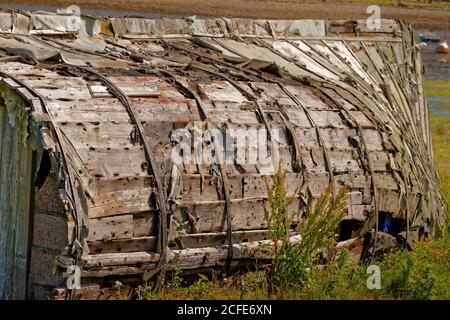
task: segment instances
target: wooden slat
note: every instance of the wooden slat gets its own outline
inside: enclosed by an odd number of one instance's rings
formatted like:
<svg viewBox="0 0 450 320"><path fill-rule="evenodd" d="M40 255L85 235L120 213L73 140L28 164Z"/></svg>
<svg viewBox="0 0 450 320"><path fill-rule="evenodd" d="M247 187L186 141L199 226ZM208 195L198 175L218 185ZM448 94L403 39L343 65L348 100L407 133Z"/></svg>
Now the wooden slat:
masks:
<svg viewBox="0 0 450 320"><path fill-rule="evenodd" d="M148 165L145 156L143 148L140 146L134 146L130 144L130 145L123 147L78 147L77 151L92 176L107 179L117 178L131 176L140 176L144 177L148 175L147 169Z"/></svg>
<svg viewBox="0 0 450 320"><path fill-rule="evenodd" d="M172 121L176 120L178 122L200 121L200 119L194 101L184 102L169 102L156 99L130 98L133 109L139 118L141 122L149 122Z"/></svg>
<svg viewBox="0 0 450 320"><path fill-rule="evenodd" d="M117 239L123 239L132 238L133 234L133 219L132 215L123 215L119 216L109 217L97 219L89 219L89 234L86 241L90 242L101 241L101 240L105 241Z"/></svg>
<svg viewBox="0 0 450 320"><path fill-rule="evenodd" d="M127 120L123 122L104 122L92 123L74 122L60 123L59 126L64 133L70 140L74 146L78 147L82 146L93 147L103 146L108 147L125 147L130 145L130 138L133 131L133 127Z"/></svg>
<svg viewBox="0 0 450 320"><path fill-rule="evenodd" d="M333 171L339 172L356 171L361 169L359 164L357 160L357 155L354 150L350 148L344 149L340 149L326 148L329 155L331 164ZM303 161L308 170L317 171L325 171L325 168L323 151L320 147L306 148L302 147L300 151L301 151Z"/></svg>
<svg viewBox="0 0 450 320"><path fill-rule="evenodd" d="M320 132L326 148L347 148L351 146L349 142L349 137L356 136L356 130L349 128L319 128ZM315 147L319 146L319 142L317 136L316 130L313 128L295 128L296 137L300 145L307 147Z"/></svg>
<svg viewBox="0 0 450 320"><path fill-rule="evenodd" d="M211 82L206 84L198 84L200 91L207 97L211 100L216 101L225 101L236 102L240 103L248 100L235 88L227 81L221 80L215 80Z"/></svg>
<svg viewBox="0 0 450 320"><path fill-rule="evenodd" d="M61 113L80 112L126 112L126 110L117 98L98 98L96 99L92 99L80 101L60 101L62 100L54 101L48 101L47 106L50 111L57 113Z"/></svg>
<svg viewBox="0 0 450 320"><path fill-rule="evenodd" d="M156 231L157 219L157 215L153 212L145 212L141 213L133 214L133 237L144 237L154 235Z"/></svg>
<svg viewBox="0 0 450 320"><path fill-rule="evenodd" d="M92 254L105 253L133 252L152 250L156 249L157 240L157 236L150 236L148 237L142 237L127 239L117 239L117 240L90 242L88 245L89 249Z"/></svg>
<svg viewBox="0 0 450 320"><path fill-rule="evenodd" d="M128 122L129 117L125 110L117 111L98 111L88 110L90 111L82 110L72 110L70 111L65 111L57 112L53 111L52 114L56 122L118 122Z"/></svg>
<svg viewBox="0 0 450 320"><path fill-rule="evenodd" d="M183 248L191 248L210 247L214 246L223 245L227 243L227 232L220 232L218 233L206 233L183 235L176 238L181 242ZM270 238L269 230L249 230L247 231L234 231L232 235L233 243L252 242L250 241L266 240Z"/></svg>
<svg viewBox="0 0 450 320"><path fill-rule="evenodd" d="M155 204L150 199L152 192L152 188L144 188L142 189L126 189L114 192L101 193L92 198L93 201L88 201L88 214L90 218L97 218L118 215L122 214L142 212L152 210L156 210Z"/></svg>
<svg viewBox="0 0 450 320"><path fill-rule="evenodd" d="M113 192L132 189L136 190L150 187L152 179L151 177L138 177L129 175L125 177L108 179L103 178L99 178L95 179L95 183L96 183L99 194L104 193Z"/></svg>
<svg viewBox="0 0 450 320"><path fill-rule="evenodd" d="M182 203L175 211L174 219L180 223L185 222L189 214L193 220L187 228L190 233L223 232L227 229L223 219L225 201L212 201L208 202ZM265 218L265 213L264 209L267 204L267 199L263 198L253 198L249 199L231 199L231 206L233 230L240 230L263 229L267 227L267 222ZM298 197L292 203L288 209L289 213L292 214L298 211L299 203Z"/></svg>
<svg viewBox="0 0 450 320"><path fill-rule="evenodd" d="M147 263L154 263L158 262L159 258L159 254L154 253L146 251L141 251L139 252L117 253L110 253L91 255L87 255L82 258L84 262L84 267L89 268L103 266L120 266L140 264Z"/></svg>

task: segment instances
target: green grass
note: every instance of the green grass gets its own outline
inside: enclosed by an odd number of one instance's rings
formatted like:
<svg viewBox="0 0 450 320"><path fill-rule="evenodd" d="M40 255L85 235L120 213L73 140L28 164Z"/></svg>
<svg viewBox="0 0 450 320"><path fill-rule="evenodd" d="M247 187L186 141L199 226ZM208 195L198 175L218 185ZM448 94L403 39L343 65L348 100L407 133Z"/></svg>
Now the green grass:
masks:
<svg viewBox="0 0 450 320"><path fill-rule="evenodd" d="M430 127L432 139L434 158L434 164L438 172L441 182L442 188L448 203L450 203L450 162L448 162L450 150L450 116L430 114L429 118L430 120ZM440 103L440 107L446 110L450 110L450 81L446 80L429 80L424 82L426 96L440 95L438 96L449 96L448 101L443 101Z"/></svg>
<svg viewBox="0 0 450 320"><path fill-rule="evenodd" d="M428 96L450 96L450 81L448 80L425 80L424 83L425 94Z"/></svg>
<svg viewBox="0 0 450 320"><path fill-rule="evenodd" d="M439 175L441 182L442 188L448 202L450 203L450 164L449 160L450 144L450 116L442 115L434 115L430 114L430 124L432 136L433 149L434 155L434 163Z"/></svg>

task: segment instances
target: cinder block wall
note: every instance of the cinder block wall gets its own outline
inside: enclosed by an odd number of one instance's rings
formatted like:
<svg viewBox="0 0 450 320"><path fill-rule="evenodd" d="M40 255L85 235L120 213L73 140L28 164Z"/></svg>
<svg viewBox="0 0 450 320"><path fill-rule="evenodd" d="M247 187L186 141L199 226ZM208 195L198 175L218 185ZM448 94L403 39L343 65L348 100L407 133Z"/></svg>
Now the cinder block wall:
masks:
<svg viewBox="0 0 450 320"><path fill-rule="evenodd" d="M48 299L52 294L53 288L58 286L65 285L65 279L59 276L52 275L54 258L67 246L67 220L60 200L58 194L58 181L56 175L50 174L45 183L40 190L35 189L33 202L31 209L34 215L34 220L32 233L31 250L28 279L27 299Z"/></svg>

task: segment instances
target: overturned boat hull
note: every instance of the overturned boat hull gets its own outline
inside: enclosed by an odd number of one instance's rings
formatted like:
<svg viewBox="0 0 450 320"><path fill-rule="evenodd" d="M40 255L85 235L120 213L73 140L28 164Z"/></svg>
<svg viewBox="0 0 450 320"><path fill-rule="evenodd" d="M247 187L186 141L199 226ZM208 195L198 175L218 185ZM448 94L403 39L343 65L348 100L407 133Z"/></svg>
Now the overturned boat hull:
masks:
<svg viewBox="0 0 450 320"><path fill-rule="evenodd" d="M268 197L265 182L275 172L278 162L286 173L287 195L294 199L287 212L293 217L292 238L299 240L295 225L311 199L316 199L331 185L335 191L344 186L348 189L348 211L340 227L340 241L355 244L370 230L386 231L392 237L403 235L409 241L422 236L439 236L445 223L446 209L436 173L433 168L427 108L422 86L422 63L409 26L402 22L384 20L375 37L362 21L286 21L231 19L159 19L83 17L81 26L74 27L68 17L35 12L29 17L15 13L8 31L0 35L0 47L5 53L0 65L5 117L18 118L8 130L21 128L22 139L35 153L39 167L34 168L38 187L31 198L35 230L51 228L52 238L37 230L30 236L31 260L27 285L7 280L3 290L17 286L27 286L30 297L36 298L49 287L59 287L58 298L91 297L113 286L114 281L152 275L163 269L180 268L186 270L244 264L248 260L271 257L261 244L270 239L266 215ZM211 145L227 145L227 136L269 146L267 155L256 153L256 159L234 154L228 161L211 161L188 152L200 146L215 158L221 149L211 152ZM47 277L36 266L55 261L62 274ZM81 278L88 289L76 288ZM1 261L3 270L10 268L9 261ZM191 139L192 145L183 150L182 144ZM174 151L183 160L175 162Z"/></svg>

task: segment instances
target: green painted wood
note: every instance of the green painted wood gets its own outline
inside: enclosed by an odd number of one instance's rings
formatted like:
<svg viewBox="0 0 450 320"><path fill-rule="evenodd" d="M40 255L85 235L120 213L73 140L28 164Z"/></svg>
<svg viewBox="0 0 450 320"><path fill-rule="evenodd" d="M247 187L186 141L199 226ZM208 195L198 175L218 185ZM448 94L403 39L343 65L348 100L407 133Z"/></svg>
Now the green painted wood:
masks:
<svg viewBox="0 0 450 320"><path fill-rule="evenodd" d="M11 195L11 178L12 164L11 157L13 149L13 132L7 121L8 115L5 116L7 125L4 127L2 141L3 149L0 161L0 217L0 298L6 299L11 297L11 285L8 255L9 250L8 235L8 230L11 223L10 219L11 211L11 205L10 201Z"/></svg>
<svg viewBox="0 0 450 320"><path fill-rule="evenodd" d="M30 146L22 144L20 135L17 129L11 127L6 110L3 106L0 110L0 217L0 299L24 299L26 291L28 248L29 211L31 188L32 166L32 152Z"/></svg>

